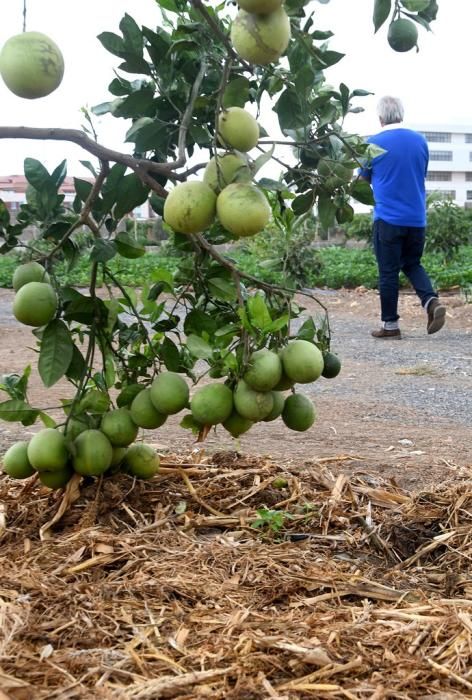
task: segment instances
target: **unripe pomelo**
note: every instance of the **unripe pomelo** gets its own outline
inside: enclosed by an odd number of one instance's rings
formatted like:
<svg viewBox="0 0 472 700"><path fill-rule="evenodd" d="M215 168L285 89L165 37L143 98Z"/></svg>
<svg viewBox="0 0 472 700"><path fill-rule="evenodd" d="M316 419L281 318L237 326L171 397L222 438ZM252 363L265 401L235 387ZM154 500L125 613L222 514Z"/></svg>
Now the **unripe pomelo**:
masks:
<svg viewBox="0 0 472 700"><path fill-rule="evenodd" d="M218 138L224 144L239 151L246 152L253 149L256 146L259 139L260 131L257 120L248 112L242 108L234 106L227 109L221 112L218 118Z"/></svg>
<svg viewBox="0 0 472 700"><path fill-rule="evenodd" d="M39 481L45 486L51 489L59 489L65 487L74 473L72 468L67 464L63 469L54 472L44 471L39 473Z"/></svg>
<svg viewBox="0 0 472 700"><path fill-rule="evenodd" d="M244 379L249 386L254 390L263 392L272 390L277 385L281 378L282 374L282 363L277 353L267 349L262 349L252 353L247 371L244 375Z"/></svg>
<svg viewBox="0 0 472 700"><path fill-rule="evenodd" d="M190 406L193 417L196 421L202 425L214 425L222 423L228 419L231 414L233 407L233 395L230 388L224 384L218 383L214 383L198 388L190 402Z"/></svg>
<svg viewBox="0 0 472 700"><path fill-rule="evenodd" d="M8 39L5 43L0 54L0 73L7 87L16 95L23 98L32 99L44 97L54 91L61 83L64 71L64 62L62 54L57 45L47 36L38 32L24 32Z"/></svg>
<svg viewBox="0 0 472 700"><path fill-rule="evenodd" d="M158 472L160 464L159 457L153 448L143 443L138 443L131 446L127 451L124 464L127 472L138 478L143 479L150 479Z"/></svg>
<svg viewBox="0 0 472 700"><path fill-rule="evenodd" d="M108 439L113 446L124 447L128 446L136 439L139 429L133 420L130 411L126 408L119 408L104 414L101 421L100 429Z"/></svg>
<svg viewBox="0 0 472 700"><path fill-rule="evenodd" d="M282 0L238 0L239 6L247 12L263 15L264 14L268 14L278 9L282 5Z"/></svg>
<svg viewBox="0 0 472 700"><path fill-rule="evenodd" d="M418 35L418 31L416 25L411 20L404 18L399 18L391 23L389 26L387 39L389 44L392 49L398 52L405 52L410 50L417 45Z"/></svg>
<svg viewBox="0 0 472 700"><path fill-rule="evenodd" d="M74 441L78 435L91 427L84 416L80 418L71 418L67 424L64 433L66 437L69 441Z"/></svg>
<svg viewBox="0 0 472 700"><path fill-rule="evenodd" d="M339 358L333 353L329 352L325 352L323 355L324 367L323 366L322 376L326 378L332 378L336 377L339 373L341 369L341 363Z"/></svg>
<svg viewBox="0 0 472 700"><path fill-rule="evenodd" d="M170 193L165 201L163 213L165 222L176 232L186 234L200 233L210 226L214 220L216 208L216 196L212 189L205 182L195 181L188 181L177 185Z"/></svg>
<svg viewBox="0 0 472 700"><path fill-rule="evenodd" d="M234 181L245 182L250 181L252 177L251 172L246 160L242 156L232 153L227 153L218 156L217 158L213 157L206 166L203 176L203 180L214 192L218 193L225 187Z"/></svg>
<svg viewBox="0 0 472 700"><path fill-rule="evenodd" d="M286 375L298 383L309 383L318 379L321 375L323 368L323 357L321 351L311 342L304 340L295 340L288 343L282 353L282 358L283 368Z"/></svg>
<svg viewBox="0 0 472 700"><path fill-rule="evenodd" d="M284 371L282 371L282 375L280 380L276 386L274 387L274 391L285 391L291 389L295 383L295 381L289 377L288 377Z"/></svg>
<svg viewBox="0 0 472 700"><path fill-rule="evenodd" d="M27 454L29 461L34 469L38 471L59 471L65 468L69 455L66 444L66 438L59 430L52 428L46 428L41 430L32 437L28 445Z"/></svg>
<svg viewBox="0 0 472 700"><path fill-rule="evenodd" d="M316 418L315 409L312 401L305 396L300 394L291 394L285 401L282 417L283 421L287 427L294 431L303 432L309 429L313 424Z"/></svg>
<svg viewBox="0 0 472 700"><path fill-rule="evenodd" d="M155 429L163 425L167 419L167 415L159 413L152 403L151 396L151 390L147 388L139 393L133 400L130 407L130 411L131 417L135 424L146 429Z"/></svg>
<svg viewBox="0 0 472 700"><path fill-rule="evenodd" d="M125 457L127 453L128 448L124 447L112 447L112 457L110 467L117 467L123 462Z"/></svg>
<svg viewBox="0 0 472 700"><path fill-rule="evenodd" d="M265 422L270 422L275 420L282 414L284 407L285 402L285 398L281 392L277 391L271 391L274 400L273 407L271 411L263 420Z"/></svg>
<svg viewBox="0 0 472 700"><path fill-rule="evenodd" d="M254 422L251 420L243 417L233 410L231 414L223 423L223 427L230 433L232 437L236 438L245 433L253 426Z"/></svg>
<svg viewBox="0 0 472 700"><path fill-rule="evenodd" d="M43 282L48 283L50 282L50 278L44 267L39 263L31 260L30 262L20 265L15 270L12 279L12 285L16 293L21 287L30 282Z"/></svg>
<svg viewBox="0 0 472 700"><path fill-rule="evenodd" d="M73 467L76 472L84 476L98 476L104 473L110 467L113 455L113 449L109 440L105 434L99 430L92 429L83 432L75 439L74 446Z"/></svg>
<svg viewBox="0 0 472 700"><path fill-rule="evenodd" d="M169 415L178 413L188 405L189 397L189 389L187 384L183 377L176 373L172 372L161 372L152 383L150 390L151 401L158 412L165 415Z"/></svg>
<svg viewBox="0 0 472 700"><path fill-rule="evenodd" d="M231 31L231 40L234 48L240 57L252 64L265 65L278 60L286 50L291 37L290 22L285 10L281 7L267 15L261 15L253 14L241 9L232 24Z"/></svg>
<svg viewBox="0 0 472 700"><path fill-rule="evenodd" d="M9 476L16 479L24 479L30 477L35 471L28 458L27 453L28 443L25 441L20 441L15 443L8 449L3 458L3 471Z"/></svg>
<svg viewBox="0 0 472 700"><path fill-rule="evenodd" d="M253 421L258 421L262 420L269 415L273 408L274 400L272 392L258 392L250 388L244 380L240 380L234 392L233 398L235 410L243 417Z"/></svg>
<svg viewBox="0 0 472 700"><path fill-rule="evenodd" d="M234 183L227 186L219 195L217 201L217 211L220 222L225 228L235 236L240 237L255 235L264 229L271 216L271 208L265 196L256 186L242 183Z"/></svg>
<svg viewBox="0 0 472 700"><path fill-rule="evenodd" d="M24 324L36 327L44 326L54 318L57 308L57 299L56 294L53 288L50 284L43 282L29 282L21 287L15 296L13 304L13 314L18 321Z"/></svg>

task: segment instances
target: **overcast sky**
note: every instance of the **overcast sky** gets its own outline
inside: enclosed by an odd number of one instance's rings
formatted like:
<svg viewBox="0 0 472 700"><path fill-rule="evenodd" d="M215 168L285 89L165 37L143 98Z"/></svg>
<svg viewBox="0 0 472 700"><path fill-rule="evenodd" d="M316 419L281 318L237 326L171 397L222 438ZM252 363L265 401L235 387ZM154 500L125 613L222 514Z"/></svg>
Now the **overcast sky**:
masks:
<svg viewBox="0 0 472 700"><path fill-rule="evenodd" d="M350 117L346 125L352 132L369 133L377 128L375 105L379 97L387 93L402 97L406 111L405 122L433 124L467 124L472 132L472 109L469 53L470 29L472 25L472 0L440 0L439 20L433 23L434 34L420 29L420 52L396 53L389 49L386 38L386 25L374 36L371 19L373 0L332 0L327 4L312 3L316 13L315 26L320 29L331 29L336 34L331 40L331 48L347 55L340 63L326 71L327 81L337 86L341 80L351 88L363 88L376 93L373 97L359 99L357 104L366 108L366 113ZM28 0L27 29L44 32L57 42L64 54L66 68L63 82L58 90L46 98L32 101L18 99L0 82L1 125L50 126L80 128L83 121L80 108L108 100L107 86L119 61L103 49L96 37L102 31L117 31L120 18L127 11L141 24L153 26L158 22L155 0L82 0L75 2L60 0ZM0 175L23 173L23 161L26 156L39 157L50 169L66 156L69 162L69 174L85 174L78 160L90 157L75 146L65 143L2 140L0 144ZM22 31L23 0L3 0L0 45L12 35ZM98 122L99 139L104 145L129 151L129 146L122 146L126 122L107 117ZM264 126L273 132L274 117L270 110L260 118Z"/></svg>

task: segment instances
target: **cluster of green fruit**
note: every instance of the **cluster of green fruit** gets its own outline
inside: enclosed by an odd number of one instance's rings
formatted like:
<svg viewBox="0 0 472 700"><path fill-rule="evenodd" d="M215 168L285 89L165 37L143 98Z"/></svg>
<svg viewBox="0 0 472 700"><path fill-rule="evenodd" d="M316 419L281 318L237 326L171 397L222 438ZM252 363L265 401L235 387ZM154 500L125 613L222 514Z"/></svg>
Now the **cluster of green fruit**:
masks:
<svg viewBox="0 0 472 700"><path fill-rule="evenodd" d="M240 57L252 64L259 65L266 65L273 62L278 61L287 48L291 36L290 21L282 5L282 0L238 0L240 10L231 27L231 39L233 47Z"/></svg>
<svg viewBox="0 0 472 700"><path fill-rule="evenodd" d="M232 107L220 113L218 121L218 139L228 150L212 158L206 166L202 180L193 180L177 185L167 197L164 206L164 220L176 232L186 234L197 234L211 226L217 216L222 226L236 238L254 235L264 229L271 216L271 208L266 198L260 189L250 182L252 175L251 165L246 154L257 145L260 131L257 121L250 113L239 107Z"/></svg>
<svg viewBox="0 0 472 700"><path fill-rule="evenodd" d="M58 428L45 428L34 435L30 440L17 442L8 449L3 458L3 471L12 478L25 479L37 473L42 484L52 489L64 488L74 473L87 477L122 471L141 479L148 479L155 475L159 468L159 457L152 447L144 443L131 444L130 435L137 436L138 428L132 421L126 409L116 409L105 414L102 419L100 429L89 428L88 424L78 419L71 419L64 431Z"/></svg>
<svg viewBox="0 0 472 700"><path fill-rule="evenodd" d="M16 293L13 304L13 313L16 319L23 324L35 327L40 327L49 323L55 316L58 304L57 296L54 289L50 283L50 278L44 267L38 262L32 261L17 267L12 278L12 284Z"/></svg>
<svg viewBox="0 0 472 700"><path fill-rule="evenodd" d="M61 83L64 72L64 62L62 54L57 45L47 36L39 32L22 32L10 38L4 44L0 53L0 74L9 90L21 98L30 99L42 98L53 92Z"/></svg>

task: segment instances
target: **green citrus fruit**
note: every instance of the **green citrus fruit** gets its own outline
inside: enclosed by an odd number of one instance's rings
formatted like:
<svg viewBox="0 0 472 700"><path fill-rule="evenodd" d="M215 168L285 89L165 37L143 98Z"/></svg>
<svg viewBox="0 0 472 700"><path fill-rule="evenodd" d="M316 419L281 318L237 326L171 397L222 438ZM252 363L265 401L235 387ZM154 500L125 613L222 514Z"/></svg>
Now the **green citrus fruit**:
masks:
<svg viewBox="0 0 472 700"><path fill-rule="evenodd" d="M271 216L271 208L265 196L256 186L242 183L234 183L227 186L219 195L217 201L217 215L224 228L237 237L243 237L255 235L264 229Z"/></svg>
<svg viewBox="0 0 472 700"><path fill-rule="evenodd" d="M20 441L15 443L8 449L3 458L3 471L9 476L16 479L24 479L30 477L35 471L29 461L27 453L28 442L24 441Z"/></svg>
<svg viewBox="0 0 472 700"><path fill-rule="evenodd" d="M315 409L312 401L305 396L300 394L291 394L285 401L282 417L283 421L288 428L295 431L303 432L309 429L313 424L316 418Z"/></svg>
<svg viewBox="0 0 472 700"><path fill-rule="evenodd" d="M206 183L198 181L189 181L177 185L170 193L164 202L164 220L175 232L186 234L193 234L202 232L210 226L214 220L216 211L216 196L214 192Z"/></svg>
<svg viewBox="0 0 472 700"><path fill-rule="evenodd" d="M265 422L270 422L276 420L282 413L284 406L285 402L285 398L281 392L275 390L271 392L274 400L273 407L271 411L263 420Z"/></svg>
<svg viewBox="0 0 472 700"><path fill-rule="evenodd" d="M410 20L403 17L392 22L389 26L387 39L389 44L392 49L398 52L406 52L417 46L418 32L416 25Z"/></svg>
<svg viewBox="0 0 472 700"><path fill-rule="evenodd" d="M124 447L128 446L136 439L139 429L133 420L129 409L125 408L118 408L103 415L100 426L100 430L104 433L113 446Z"/></svg>
<svg viewBox="0 0 472 700"><path fill-rule="evenodd" d="M64 71L64 62L62 54L57 45L47 36L38 32L24 32L8 39L5 43L0 54L0 73L7 87L17 96L28 99L34 99L44 97L53 92L61 83Z"/></svg>
<svg viewBox="0 0 472 700"><path fill-rule="evenodd" d="M352 221L354 216L354 209L350 204L346 203L342 206L337 208L335 214L336 220L338 224L348 223Z"/></svg>
<svg viewBox="0 0 472 700"><path fill-rule="evenodd" d="M286 375L284 371L282 371L282 375L280 380L274 388L274 391L285 391L290 389L294 386L295 382L295 381Z"/></svg>
<svg viewBox="0 0 472 700"><path fill-rule="evenodd" d="M322 376L326 378L332 378L336 377L339 373L341 369L341 363L339 358L333 353L329 352L325 352L323 355L324 365L322 373Z"/></svg>
<svg viewBox="0 0 472 700"><path fill-rule="evenodd" d="M44 326L54 318L57 308L57 299L56 294L53 288L50 284L43 282L29 282L22 286L16 294L13 303L13 314L18 321L24 324L36 327Z"/></svg>
<svg viewBox="0 0 472 700"><path fill-rule="evenodd" d="M104 473L110 467L113 456L113 447L107 436L99 430L91 429L83 432L78 436L74 442L74 446L73 467L76 472L84 476L98 476Z"/></svg>
<svg viewBox="0 0 472 700"><path fill-rule="evenodd" d="M247 162L242 156L231 153L227 153L218 156L217 158L213 157L206 166L203 176L203 180L214 192L218 193L225 187L234 181L245 182L252 180L252 175Z"/></svg>
<svg viewBox="0 0 472 700"><path fill-rule="evenodd" d="M131 446L127 451L125 459L125 469L132 475L141 479L150 479L158 472L160 463L159 457L153 448L143 443L138 443Z"/></svg>
<svg viewBox="0 0 472 700"><path fill-rule="evenodd" d="M287 48L291 36L290 21L284 9L281 7L267 15L259 15L247 12L242 8L231 25L231 39L233 47L240 57L252 64L261 65L266 65L272 62L278 61Z"/></svg>
<svg viewBox="0 0 472 700"><path fill-rule="evenodd" d="M323 357L321 352L313 343L303 340L295 340L289 342L282 352L282 361L285 374L295 382L300 383L310 383L318 379L321 375L323 368Z"/></svg>
<svg viewBox="0 0 472 700"><path fill-rule="evenodd" d="M48 283L50 282L50 278L44 267L39 262L32 261L18 266L15 270L12 279L12 285L16 293L21 287L30 282L43 282Z"/></svg>
<svg viewBox="0 0 472 700"><path fill-rule="evenodd" d="M234 392L233 400L236 411L243 417L253 421L258 421L262 420L269 415L273 408L274 400L272 392L258 392L250 388L244 380L240 380Z"/></svg>
<svg viewBox="0 0 472 700"><path fill-rule="evenodd" d="M169 415L178 413L188 405L189 397L189 389L187 384L181 375L173 372L161 372L152 383L150 390L152 403L158 412L165 415Z"/></svg>
<svg viewBox="0 0 472 700"><path fill-rule="evenodd" d="M223 423L223 427L230 433L232 437L236 438L248 431L253 426L254 422L248 419L243 417L233 410L231 414Z"/></svg>
<svg viewBox="0 0 472 700"><path fill-rule="evenodd" d="M39 481L45 486L51 489L59 489L65 487L74 473L72 468L68 465L59 471L44 471L39 473Z"/></svg>
<svg viewBox="0 0 472 700"><path fill-rule="evenodd" d="M248 112L242 108L234 106L227 109L221 112L218 119L218 137L221 143L242 152L246 152L252 150L257 144L259 139L260 131L257 120Z"/></svg>
<svg viewBox="0 0 472 700"><path fill-rule="evenodd" d="M151 397L151 390L147 388L138 393L131 403L130 411L131 417L135 424L146 429L155 429L163 425L167 419L167 415L158 412L152 402Z"/></svg>
<svg viewBox="0 0 472 700"><path fill-rule="evenodd" d="M52 428L46 428L41 430L32 437L28 445L27 454L29 461L33 468L39 471L59 471L65 468L69 457L65 436L59 430Z"/></svg>
<svg viewBox="0 0 472 700"><path fill-rule="evenodd" d="M272 390L278 383L281 379L282 373L282 363L277 353L267 349L262 349L252 353L249 359L249 365L244 377L245 382L254 390L263 392Z"/></svg>
<svg viewBox="0 0 472 700"><path fill-rule="evenodd" d="M69 441L74 441L78 435L91 427L86 417L82 416L84 417L71 418L67 424L64 433L66 437Z"/></svg>
<svg viewBox="0 0 472 700"><path fill-rule="evenodd" d="M248 12L261 15L268 14L278 9L282 5L282 0L238 0L238 3L241 8Z"/></svg>
<svg viewBox="0 0 472 700"><path fill-rule="evenodd" d="M190 402L190 406L192 414L195 420L202 425L214 425L222 423L228 419L231 414L233 407L233 395L231 389L224 384L218 383L213 383L197 389Z"/></svg>
<svg viewBox="0 0 472 700"><path fill-rule="evenodd" d="M122 464L124 460L127 453L128 448L124 447L112 447L112 457L110 467L117 467Z"/></svg>

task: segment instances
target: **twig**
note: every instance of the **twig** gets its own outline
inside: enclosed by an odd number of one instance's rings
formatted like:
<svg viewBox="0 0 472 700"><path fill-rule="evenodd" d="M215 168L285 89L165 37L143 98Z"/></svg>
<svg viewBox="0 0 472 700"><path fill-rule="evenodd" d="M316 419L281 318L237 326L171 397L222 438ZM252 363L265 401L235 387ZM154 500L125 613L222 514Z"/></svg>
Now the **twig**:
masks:
<svg viewBox="0 0 472 700"><path fill-rule="evenodd" d="M199 12L214 34L220 39L228 51L229 55L236 60L248 71L253 72L253 66L241 59L234 49L230 40L229 36L224 33L215 19L210 14L202 1L203 0L191 0L191 3L195 9Z"/></svg>
<svg viewBox="0 0 472 700"><path fill-rule="evenodd" d="M201 85L207 69L207 63L206 58L203 58L201 62L200 68L193 84L190 95L189 101L185 110L179 130L178 141L178 156L176 161L170 166L172 170L180 168L186 163L185 148L187 135L193 113L195 102L199 95Z"/></svg>

